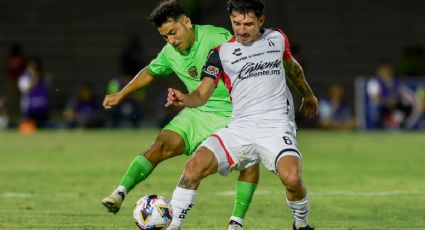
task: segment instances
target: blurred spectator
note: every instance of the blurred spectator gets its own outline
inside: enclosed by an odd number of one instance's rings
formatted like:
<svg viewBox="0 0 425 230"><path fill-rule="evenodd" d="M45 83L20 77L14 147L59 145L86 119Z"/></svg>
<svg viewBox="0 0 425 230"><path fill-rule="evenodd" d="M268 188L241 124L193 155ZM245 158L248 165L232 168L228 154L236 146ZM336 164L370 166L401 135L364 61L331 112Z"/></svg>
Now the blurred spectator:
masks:
<svg viewBox="0 0 425 230"><path fill-rule="evenodd" d="M18 86L21 93L21 111L23 116L24 122L34 122L35 127L42 128L48 126L49 112L49 107L48 90L47 85L45 81L45 74L42 63L39 59L35 59L29 61L26 69L20 76L18 80Z"/></svg>
<svg viewBox="0 0 425 230"><path fill-rule="evenodd" d="M425 130L425 84L422 86L418 87L417 91L416 92L418 100L420 115L418 122L417 128L421 130Z"/></svg>
<svg viewBox="0 0 425 230"><path fill-rule="evenodd" d="M20 98L20 94L17 83L19 78L26 68L28 60L27 59L23 52L22 46L18 43L10 45L10 49L7 58L6 56L6 61L5 65L6 71L8 78L7 84L9 102L8 105L10 108L12 115L18 115L20 110L19 108Z"/></svg>
<svg viewBox="0 0 425 230"><path fill-rule="evenodd" d="M77 91L75 96L68 100L64 113L68 128L99 128L104 126L105 116L103 109L101 105L101 101L96 97L94 90L91 84L86 83L80 86Z"/></svg>
<svg viewBox="0 0 425 230"><path fill-rule="evenodd" d="M124 48L120 56L120 61L119 59L120 65L121 73L133 76L138 73L145 64L144 55L141 43L140 42L140 38L136 35L134 35L130 37L128 42Z"/></svg>
<svg viewBox="0 0 425 230"><path fill-rule="evenodd" d="M7 128L9 123L9 119L7 111L6 100L6 98L4 96L0 95L0 130L3 129Z"/></svg>
<svg viewBox="0 0 425 230"><path fill-rule="evenodd" d="M383 62L378 67L376 77L368 81L367 86L367 93L370 99L369 109L374 108L376 109L376 115L377 128L392 129L407 128L411 128L410 116L415 114L414 111L416 103L416 97L413 91L404 85L397 79L395 78L393 66L387 62Z"/></svg>
<svg viewBox="0 0 425 230"><path fill-rule="evenodd" d="M144 56L142 46L139 38L137 35L133 35L122 51L119 61L121 70L121 74L117 77L110 80L107 87L108 94L112 94L117 93L132 80L133 76L135 76L145 64L144 61ZM144 117L143 102L145 98L145 90L141 90L130 95L108 113L107 127L117 128L121 127L125 128L129 127L138 128Z"/></svg>
<svg viewBox="0 0 425 230"><path fill-rule="evenodd" d="M410 45L412 46L407 46L403 48L402 53L402 55L397 64L397 74L401 75L402 76L425 76L425 57L424 48L420 45Z"/></svg>
<svg viewBox="0 0 425 230"><path fill-rule="evenodd" d="M139 90L126 98L118 105L111 109L110 113L109 111L108 127L117 128L121 127L125 128L130 127L136 128L140 126L141 121L143 120L144 116L143 102L145 98L145 90ZM109 94L117 93L126 85L130 82L133 76L134 75L124 74L119 77L110 80L107 89Z"/></svg>
<svg viewBox="0 0 425 230"><path fill-rule="evenodd" d="M10 49L9 54L6 60L6 68L9 79L15 82L15 83L18 81L19 77L26 68L27 63L27 59L23 53L23 51L21 45L17 43L11 45Z"/></svg>
<svg viewBox="0 0 425 230"><path fill-rule="evenodd" d="M350 129L354 128L354 123L348 106L344 98L344 90L342 86L338 84L332 84L329 89L328 97L320 99L319 108L319 127L323 128L338 129Z"/></svg>

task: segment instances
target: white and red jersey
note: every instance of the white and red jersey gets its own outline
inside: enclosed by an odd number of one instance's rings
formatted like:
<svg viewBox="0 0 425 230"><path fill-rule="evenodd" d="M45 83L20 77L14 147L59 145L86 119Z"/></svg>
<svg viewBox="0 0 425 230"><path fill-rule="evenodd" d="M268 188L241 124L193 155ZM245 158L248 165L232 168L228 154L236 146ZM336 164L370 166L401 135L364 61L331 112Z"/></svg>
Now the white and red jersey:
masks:
<svg viewBox="0 0 425 230"><path fill-rule="evenodd" d="M229 91L233 106L232 121L242 118L262 119L269 120L281 119L294 121L293 105L292 96L287 86L285 76L285 71L283 65L283 61L291 58L291 54L289 46L289 42L285 34L279 30L266 29L261 31L261 37L249 45L243 45L236 41L235 37L212 50L204 67L202 76L210 77L214 79L217 84L220 79L223 80L226 86Z"/></svg>

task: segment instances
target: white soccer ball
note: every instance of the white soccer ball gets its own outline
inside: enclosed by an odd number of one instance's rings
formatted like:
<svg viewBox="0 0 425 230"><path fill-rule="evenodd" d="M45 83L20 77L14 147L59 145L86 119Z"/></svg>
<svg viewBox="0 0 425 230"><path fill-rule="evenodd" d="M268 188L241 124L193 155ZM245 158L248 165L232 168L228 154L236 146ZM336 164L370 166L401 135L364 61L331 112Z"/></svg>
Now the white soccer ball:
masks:
<svg viewBox="0 0 425 230"><path fill-rule="evenodd" d="M158 195L146 195L138 200L135 206L133 213L133 217L137 226L143 230L148 229L153 230L157 230L166 229L170 223L172 218L172 212L171 205L165 197Z"/></svg>

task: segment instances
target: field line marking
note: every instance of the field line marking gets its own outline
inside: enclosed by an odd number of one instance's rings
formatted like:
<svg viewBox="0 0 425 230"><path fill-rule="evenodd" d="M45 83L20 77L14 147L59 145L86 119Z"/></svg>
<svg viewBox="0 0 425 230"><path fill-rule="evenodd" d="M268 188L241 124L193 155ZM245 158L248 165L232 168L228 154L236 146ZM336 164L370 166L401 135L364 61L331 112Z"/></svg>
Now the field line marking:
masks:
<svg viewBox="0 0 425 230"><path fill-rule="evenodd" d="M71 192L64 192L54 193L50 193L47 195L40 194L29 192L2 192L4 193L0 193L0 197L7 198L23 198L21 199L30 198L47 196L66 197L75 197L79 196L79 193Z"/></svg>
<svg viewBox="0 0 425 230"><path fill-rule="evenodd" d="M309 194L315 196L372 196L381 197L386 196L407 195L424 195L425 193L425 192L415 191L360 191L325 191L321 192L309 191ZM217 192L213 194L216 196L235 196L235 191L223 191L221 192ZM257 190L254 195L270 195L274 193L281 193L281 191L271 192L273 191L265 190Z"/></svg>

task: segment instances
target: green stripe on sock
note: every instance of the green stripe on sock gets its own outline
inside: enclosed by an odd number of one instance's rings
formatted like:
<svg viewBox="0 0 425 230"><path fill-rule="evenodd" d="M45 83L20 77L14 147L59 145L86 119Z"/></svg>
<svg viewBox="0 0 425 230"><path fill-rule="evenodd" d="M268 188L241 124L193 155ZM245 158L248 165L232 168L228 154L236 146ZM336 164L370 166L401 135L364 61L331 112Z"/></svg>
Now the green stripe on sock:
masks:
<svg viewBox="0 0 425 230"><path fill-rule="evenodd" d="M232 216L235 216L243 219L245 216L247 212L252 199L252 198L258 184L241 181L238 181L236 191L235 204Z"/></svg>
<svg viewBox="0 0 425 230"><path fill-rule="evenodd" d="M135 157L135 158L130 164L127 170L127 171L122 178L120 182L120 185L124 186L127 190L127 194L131 190L139 183L144 180L150 175L154 168L150 161L145 157L141 155L139 155Z"/></svg>

